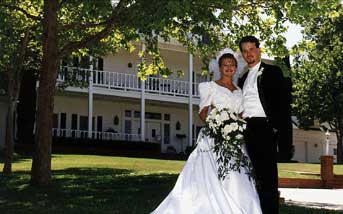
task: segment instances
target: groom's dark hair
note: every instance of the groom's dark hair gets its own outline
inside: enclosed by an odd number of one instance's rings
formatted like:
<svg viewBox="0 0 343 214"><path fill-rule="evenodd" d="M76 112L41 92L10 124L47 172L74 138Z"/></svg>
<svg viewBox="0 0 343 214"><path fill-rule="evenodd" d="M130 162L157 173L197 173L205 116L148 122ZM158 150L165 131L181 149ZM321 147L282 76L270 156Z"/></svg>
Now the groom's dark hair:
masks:
<svg viewBox="0 0 343 214"><path fill-rule="evenodd" d="M239 45L240 51L242 51L242 44L245 43L249 42L251 43L255 43L256 48L259 48L260 43L258 39L256 37L252 36L246 36L244 37L240 40Z"/></svg>
<svg viewBox="0 0 343 214"><path fill-rule="evenodd" d="M232 59L235 63L235 64L237 68L237 64L238 64L236 59L233 54L229 53L224 53L226 54L221 55L218 61L219 68L221 65L223 60L229 58L227 59Z"/></svg>

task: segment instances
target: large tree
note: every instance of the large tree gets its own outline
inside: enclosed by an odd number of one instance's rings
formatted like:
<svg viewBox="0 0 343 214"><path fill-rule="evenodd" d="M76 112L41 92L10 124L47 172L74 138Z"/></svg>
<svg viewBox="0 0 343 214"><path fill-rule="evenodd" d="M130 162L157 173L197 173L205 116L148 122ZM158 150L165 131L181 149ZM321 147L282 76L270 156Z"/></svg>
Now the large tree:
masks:
<svg viewBox="0 0 343 214"><path fill-rule="evenodd" d="M75 51L81 50L85 53L90 53L90 50L97 50L100 45L107 44L113 49L124 47L130 47L131 42L143 41L147 42L147 50L144 54L150 54L160 71L166 71L162 61L158 54L158 47L157 43L158 37L168 40L172 37L189 48L192 52L196 51L202 55L207 56L222 47L236 47L237 40L246 34L255 34L263 40L271 54L281 56L288 53L284 46L285 38L279 35L285 31L283 23L290 17L294 17L300 14L303 20L328 8L337 1L331 0L324 3L310 0L300 1L269 1L265 0L253 1L244 0L236 1L212 0L193 1L177 0L109 0L98 1L86 0L82 1L48 0L28 0L19 2L37 5L36 11L25 11L24 7L16 6L19 1L15 0L3 0L10 3L2 6L25 12L34 19L42 17L43 32L42 37L42 60L39 81L36 128L35 151L32 166L32 175L31 179L33 184L44 185L51 183L51 138L54 95L59 62L64 57ZM156 66L141 65L140 75L144 77L152 72L157 72ZM295 19L300 22L301 17Z"/></svg>
<svg viewBox="0 0 343 214"><path fill-rule="evenodd" d="M6 132L4 149L5 153L4 158L4 163L3 174L11 174L12 170L13 147L14 137L14 114L16 110L20 89L21 78L24 70L23 67L30 67L30 61L28 56L34 50L38 46L31 42L34 41L33 35L31 34L34 28L37 27L37 20L25 12L31 10L30 6L23 4L21 5L24 10L18 11L14 11L11 4L0 3L1 8L0 13L0 22L1 26L0 31L0 70L5 77L6 81L6 85L1 87L6 89L8 107L6 119Z"/></svg>
<svg viewBox="0 0 343 214"><path fill-rule="evenodd" d="M294 70L294 98L295 96L294 106L295 114L299 120L301 128L307 128L313 124L314 120L318 120L322 124L327 124L329 127L324 127L336 133L337 139L337 163L343 163L342 139L343 135L343 54L342 50L343 44L343 9L341 4L338 7L304 23L304 41L295 48L296 58L296 66Z"/></svg>

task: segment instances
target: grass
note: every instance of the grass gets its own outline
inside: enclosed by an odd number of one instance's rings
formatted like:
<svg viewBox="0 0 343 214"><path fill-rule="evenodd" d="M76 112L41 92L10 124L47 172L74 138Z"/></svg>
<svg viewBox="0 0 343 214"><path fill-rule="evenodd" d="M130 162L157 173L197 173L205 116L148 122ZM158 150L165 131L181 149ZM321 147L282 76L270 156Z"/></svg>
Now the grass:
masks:
<svg viewBox="0 0 343 214"><path fill-rule="evenodd" d="M320 179L320 164L302 163L279 163L278 166L279 173L279 177L288 178L303 178ZM343 165L334 165L334 173L337 174L342 175L343 173Z"/></svg>
<svg viewBox="0 0 343 214"><path fill-rule="evenodd" d="M31 162L30 157L16 157L13 166L13 175L9 177L0 175L0 213L5 214L14 213L18 214L23 213L27 214L48 213L54 214L61 213L92 213L103 214L108 213L117 214L141 214L148 213L153 210L168 193L171 189L176 181L177 177L185 162L183 161L174 161L150 159L100 156L81 155L53 155L52 161L53 175L53 183L51 186L42 188L33 187L29 185ZM317 172L319 168L319 164L280 164L280 171L282 175L292 174L297 177L297 171ZM294 206L284 206L281 207L281 214L342 214L343 212L314 209L310 209ZM339 165L337 169L339 173L343 168ZM4 165L0 163L1 170Z"/></svg>

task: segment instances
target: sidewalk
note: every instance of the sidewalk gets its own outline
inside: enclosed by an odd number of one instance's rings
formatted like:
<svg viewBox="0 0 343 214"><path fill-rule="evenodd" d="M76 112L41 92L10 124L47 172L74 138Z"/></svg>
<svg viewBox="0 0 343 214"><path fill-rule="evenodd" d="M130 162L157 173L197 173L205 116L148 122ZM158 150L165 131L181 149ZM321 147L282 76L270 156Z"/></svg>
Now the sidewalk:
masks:
<svg viewBox="0 0 343 214"><path fill-rule="evenodd" d="M289 205L294 205L308 207L313 208L317 208L335 210L343 210L343 189L310 189L290 188L279 188L280 194L281 197L285 198L285 203Z"/></svg>

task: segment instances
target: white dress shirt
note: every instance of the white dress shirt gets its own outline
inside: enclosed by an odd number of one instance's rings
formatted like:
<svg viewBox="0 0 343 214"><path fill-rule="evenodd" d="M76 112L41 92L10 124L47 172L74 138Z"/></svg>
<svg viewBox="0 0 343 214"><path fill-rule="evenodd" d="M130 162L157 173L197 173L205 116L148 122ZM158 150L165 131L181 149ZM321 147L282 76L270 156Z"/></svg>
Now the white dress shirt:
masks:
<svg viewBox="0 0 343 214"><path fill-rule="evenodd" d="M266 117L266 115L263 108L259 97L257 85L258 70L261 64L261 62L260 62L250 69L249 67L249 72L244 84L243 89L243 108L244 106L243 118L254 117Z"/></svg>

